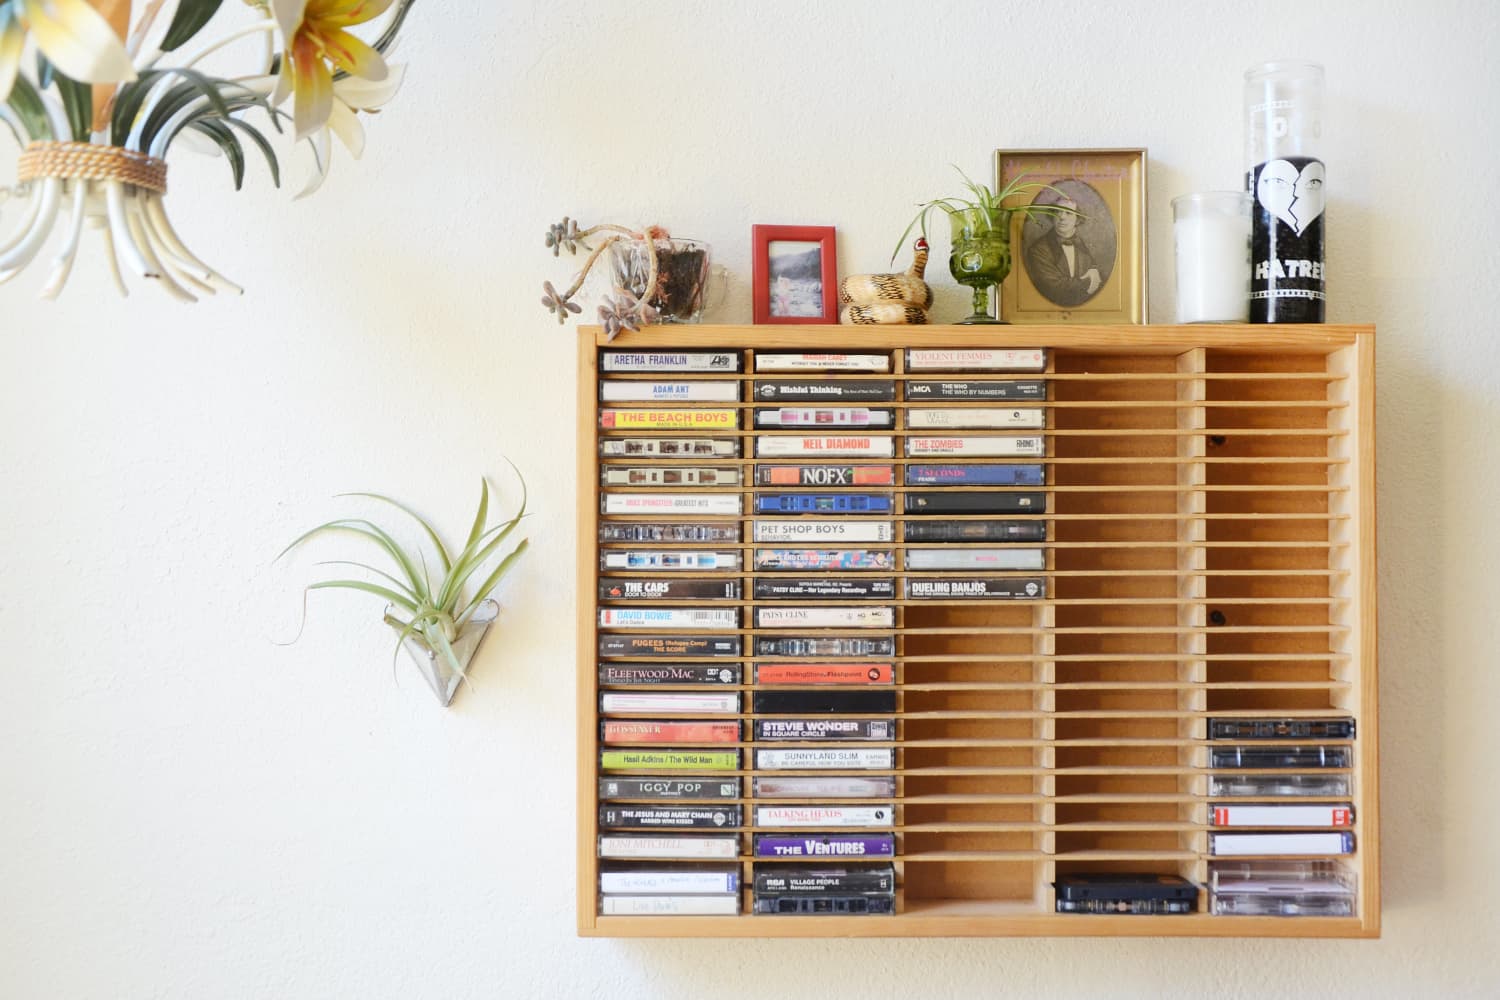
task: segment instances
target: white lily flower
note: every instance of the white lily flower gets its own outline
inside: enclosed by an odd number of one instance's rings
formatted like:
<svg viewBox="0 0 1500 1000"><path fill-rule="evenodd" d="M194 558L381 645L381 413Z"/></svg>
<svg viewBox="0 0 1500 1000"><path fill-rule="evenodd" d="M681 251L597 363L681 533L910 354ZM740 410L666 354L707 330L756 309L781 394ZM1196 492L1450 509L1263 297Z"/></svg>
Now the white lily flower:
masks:
<svg viewBox="0 0 1500 1000"><path fill-rule="evenodd" d="M87 83L116 83L136 79L136 73L124 44L107 21L85 0L0 0L0 102L8 97L18 73L26 39L29 35L40 51L59 72L76 81Z"/></svg>

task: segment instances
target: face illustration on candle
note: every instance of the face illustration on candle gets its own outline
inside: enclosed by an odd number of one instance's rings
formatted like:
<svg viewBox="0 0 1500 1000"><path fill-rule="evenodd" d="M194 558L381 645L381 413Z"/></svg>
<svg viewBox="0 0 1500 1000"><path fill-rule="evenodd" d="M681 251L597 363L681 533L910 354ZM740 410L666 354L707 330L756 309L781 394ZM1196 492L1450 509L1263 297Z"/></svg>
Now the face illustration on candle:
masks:
<svg viewBox="0 0 1500 1000"><path fill-rule="evenodd" d="M1322 214L1324 209L1324 165L1318 161L1311 161L1300 171L1293 163L1279 159L1267 162L1262 168L1257 185L1256 198L1262 208L1284 223L1300 236L1312 222Z"/></svg>

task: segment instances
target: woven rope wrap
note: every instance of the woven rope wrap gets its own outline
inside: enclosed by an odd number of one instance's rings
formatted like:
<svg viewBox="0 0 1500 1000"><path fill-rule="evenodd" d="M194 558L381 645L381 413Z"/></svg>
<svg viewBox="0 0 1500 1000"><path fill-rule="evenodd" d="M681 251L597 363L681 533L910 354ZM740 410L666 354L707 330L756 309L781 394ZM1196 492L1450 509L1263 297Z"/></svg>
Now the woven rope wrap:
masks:
<svg viewBox="0 0 1500 1000"><path fill-rule="evenodd" d="M18 180L26 181L48 177L69 179L114 180L162 194L166 193L167 166L166 161L120 147L76 142L32 142L24 150L18 161Z"/></svg>

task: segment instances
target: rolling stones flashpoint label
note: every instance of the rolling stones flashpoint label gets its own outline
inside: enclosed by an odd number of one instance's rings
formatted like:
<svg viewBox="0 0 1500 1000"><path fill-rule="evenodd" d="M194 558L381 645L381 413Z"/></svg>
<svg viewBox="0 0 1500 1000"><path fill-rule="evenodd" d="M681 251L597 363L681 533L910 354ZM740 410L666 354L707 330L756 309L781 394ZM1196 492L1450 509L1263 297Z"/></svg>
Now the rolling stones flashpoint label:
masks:
<svg viewBox="0 0 1500 1000"><path fill-rule="evenodd" d="M1250 321L1259 323L1296 322L1322 323L1325 310L1324 216L1324 165L1321 160L1305 157L1287 157L1263 162L1252 171L1250 189L1254 196L1252 235L1252 270L1250 290Z"/></svg>

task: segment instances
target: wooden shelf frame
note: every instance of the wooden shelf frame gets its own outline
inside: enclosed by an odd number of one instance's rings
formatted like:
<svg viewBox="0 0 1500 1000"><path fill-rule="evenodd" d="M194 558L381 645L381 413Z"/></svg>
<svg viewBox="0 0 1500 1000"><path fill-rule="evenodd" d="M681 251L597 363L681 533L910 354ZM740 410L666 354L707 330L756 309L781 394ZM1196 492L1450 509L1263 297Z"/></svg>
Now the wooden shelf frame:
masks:
<svg viewBox="0 0 1500 1000"><path fill-rule="evenodd" d="M580 330L578 387L578 928L581 935L701 937L1074 936L1377 937L1380 930L1374 429L1374 329L1367 326L811 327L660 326L607 341L596 326ZM675 405L598 402L599 349L733 350L748 360L741 373L673 377L751 382L756 351L892 352L892 374L835 374L839 380L904 379L902 348L1048 348L1045 373L919 373L912 379L1045 378L1047 399L1016 404L1045 410L1046 457L971 460L1044 464L1047 533L1045 570L990 574L1047 577L1047 598L1028 602L864 601L896 609L896 674L897 734L896 753L896 776L894 800L896 813L898 892L895 916L770 917L746 913L732 917L598 916L598 582L601 552L630 546L599 542L601 467L636 461L599 456L599 440L633 433L599 430L600 408ZM1358 909L1352 918L1213 917L1205 888L1192 915L1151 917L1056 914L1051 883L1061 872L1146 869L1208 880L1209 776L1284 772L1209 768L1205 720L1213 716L1310 717L1351 714L1359 727L1352 748L1350 778L1356 851L1338 860L1357 876ZM670 548L740 551L742 569L684 575L743 580L746 598L713 606L743 609L742 637L754 636L752 580L779 575L752 569L753 483L691 490L742 494L742 516L676 519L740 521L741 543L671 543ZM753 396L746 390L738 403L696 405L739 409L741 427L711 436L738 438L744 452L735 458L653 459L648 464L754 468L754 437L788 433L754 429ZM751 665L761 659L745 649L745 683L715 689L742 692L744 733L742 769L745 815L738 865L750 883L752 824ZM1010 405L982 402L905 402L868 404L897 412L896 426L863 431L902 438L942 432L903 429L908 407ZM900 446L894 459L848 459L897 467L897 485L877 489L902 501ZM851 574L900 580L909 574L899 557L894 569ZM610 714L622 718L672 718L663 713ZM1027 433L973 429L954 434Z"/></svg>

